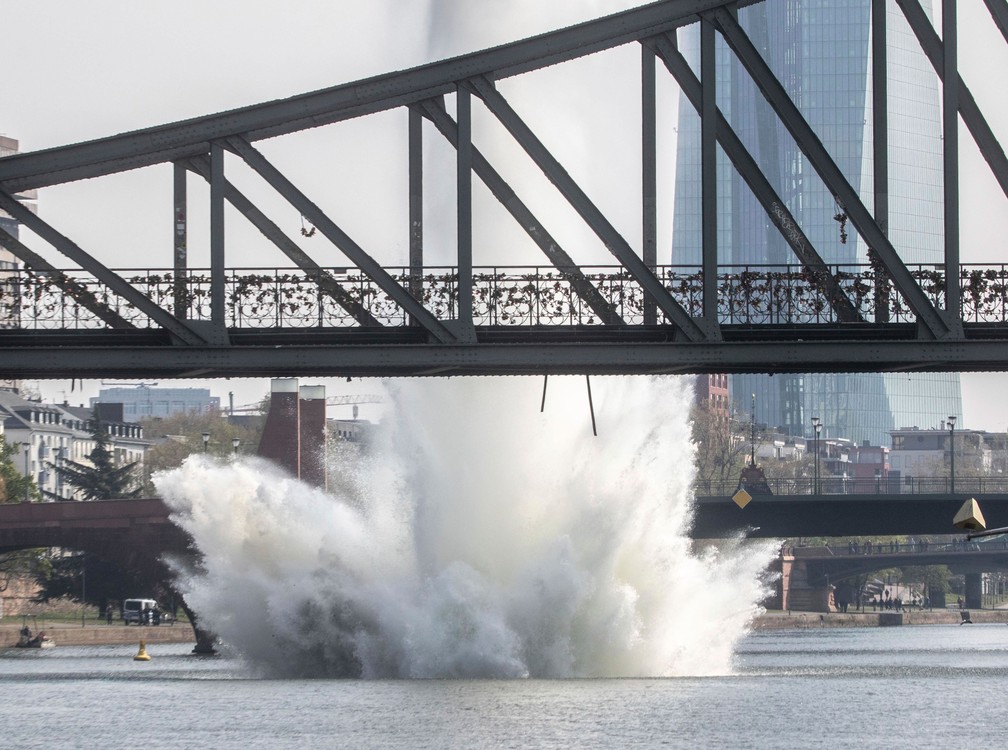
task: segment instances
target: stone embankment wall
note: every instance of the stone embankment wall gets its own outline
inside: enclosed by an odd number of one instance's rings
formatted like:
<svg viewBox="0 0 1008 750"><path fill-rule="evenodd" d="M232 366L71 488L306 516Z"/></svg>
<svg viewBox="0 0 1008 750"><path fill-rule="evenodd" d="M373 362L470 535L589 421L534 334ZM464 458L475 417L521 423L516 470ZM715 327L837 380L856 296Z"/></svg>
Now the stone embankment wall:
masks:
<svg viewBox="0 0 1008 750"><path fill-rule="evenodd" d="M18 617L24 613L31 612L33 605L39 594L41 588L33 579L25 577L11 577L6 580L6 586L0 594L0 623L4 622L1 618Z"/></svg>
<svg viewBox="0 0 1008 750"><path fill-rule="evenodd" d="M753 624L753 630L758 630L848 627L877 627L880 623L880 612L864 612L833 613L768 611L756 619ZM959 610L906 611L902 612L902 625L929 625L944 624L959 625L962 620ZM1008 610L969 610L971 623L1008 623Z"/></svg>
<svg viewBox="0 0 1008 750"><path fill-rule="evenodd" d="M121 624L105 625L93 625L89 624L84 627L67 623L49 623L40 618L36 624L30 617L27 624L34 630L45 632L58 645L107 645L128 644L137 645L142 639L146 644L169 643L196 643L192 627L187 623L147 627L127 626ZM22 625L19 619L16 623L13 618L4 618L0 623L0 648L11 647L17 643Z"/></svg>

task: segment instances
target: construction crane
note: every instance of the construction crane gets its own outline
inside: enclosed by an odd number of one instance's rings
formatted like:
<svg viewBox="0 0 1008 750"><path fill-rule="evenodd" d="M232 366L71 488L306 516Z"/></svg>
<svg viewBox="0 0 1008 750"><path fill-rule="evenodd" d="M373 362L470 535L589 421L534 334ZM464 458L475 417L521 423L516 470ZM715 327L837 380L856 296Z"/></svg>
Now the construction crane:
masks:
<svg viewBox="0 0 1008 750"><path fill-rule="evenodd" d="M386 400L383 396L371 394L354 394L350 395L334 396L325 398L327 407L332 406L344 406L349 405L356 406L360 404L375 403L382 403ZM261 403L249 404L235 407L230 411L237 413L260 412L262 405Z"/></svg>
<svg viewBox="0 0 1008 750"><path fill-rule="evenodd" d="M354 405L368 403L382 403L386 400L382 396L370 394L363 394L359 395L348 395L327 397L326 402L327 406L331 406Z"/></svg>

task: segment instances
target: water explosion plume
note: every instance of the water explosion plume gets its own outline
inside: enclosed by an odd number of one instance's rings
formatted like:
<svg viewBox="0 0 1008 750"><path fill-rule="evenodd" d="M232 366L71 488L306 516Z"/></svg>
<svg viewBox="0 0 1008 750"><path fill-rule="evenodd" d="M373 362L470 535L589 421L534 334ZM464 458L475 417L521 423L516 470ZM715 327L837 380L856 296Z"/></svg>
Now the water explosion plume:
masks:
<svg viewBox="0 0 1008 750"><path fill-rule="evenodd" d="M299 483L260 459L218 463L199 454L154 479L176 522L191 534L203 556L199 569L179 569L177 585L207 627L265 674L275 676L454 677L526 677L692 675L728 672L733 647L755 614L766 587L760 576L772 553L769 544L735 544L694 554L688 537L693 449L686 420L691 397L688 379L598 378L592 382L599 436L592 437L584 378L551 378L544 414L538 413L542 380L527 378L406 381L389 387L395 406L363 454L343 455L337 489L328 494Z"/></svg>

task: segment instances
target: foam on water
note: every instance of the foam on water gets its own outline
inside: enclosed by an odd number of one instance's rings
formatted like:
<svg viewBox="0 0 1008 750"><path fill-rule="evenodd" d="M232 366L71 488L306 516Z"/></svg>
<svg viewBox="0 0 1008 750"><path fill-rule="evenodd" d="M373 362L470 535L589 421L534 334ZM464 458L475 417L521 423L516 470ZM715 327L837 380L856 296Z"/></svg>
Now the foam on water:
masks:
<svg viewBox="0 0 1008 750"><path fill-rule="evenodd" d="M156 476L157 488L204 556L198 569L179 568L177 585L207 627L269 676L466 677L693 675L729 672L733 647L755 614L766 586L760 577L773 552L770 544L736 543L695 553L687 536L693 451L687 422L691 381L677 378L594 378L592 386L599 436L592 437L584 378L550 378L545 413L538 412L542 380L528 378L401 381L388 386L394 404L366 456L340 450L339 485L328 494L299 483L260 459L218 463L197 453L179 469Z"/></svg>

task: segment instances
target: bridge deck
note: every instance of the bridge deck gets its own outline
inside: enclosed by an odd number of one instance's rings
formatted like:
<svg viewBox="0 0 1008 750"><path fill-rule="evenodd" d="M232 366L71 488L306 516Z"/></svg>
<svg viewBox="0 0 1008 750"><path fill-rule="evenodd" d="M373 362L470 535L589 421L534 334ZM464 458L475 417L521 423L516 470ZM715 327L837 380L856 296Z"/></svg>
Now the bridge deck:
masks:
<svg viewBox="0 0 1008 750"><path fill-rule="evenodd" d="M692 534L695 538L718 538L741 533L753 538L852 537L879 535L935 535L964 533L952 525L952 519L970 494L937 494L893 495L880 494L876 495L839 495L811 497L807 495L757 496L742 510L729 497L697 497ZM991 494L976 497L991 528L1007 525L1008 517L1008 494Z"/></svg>

